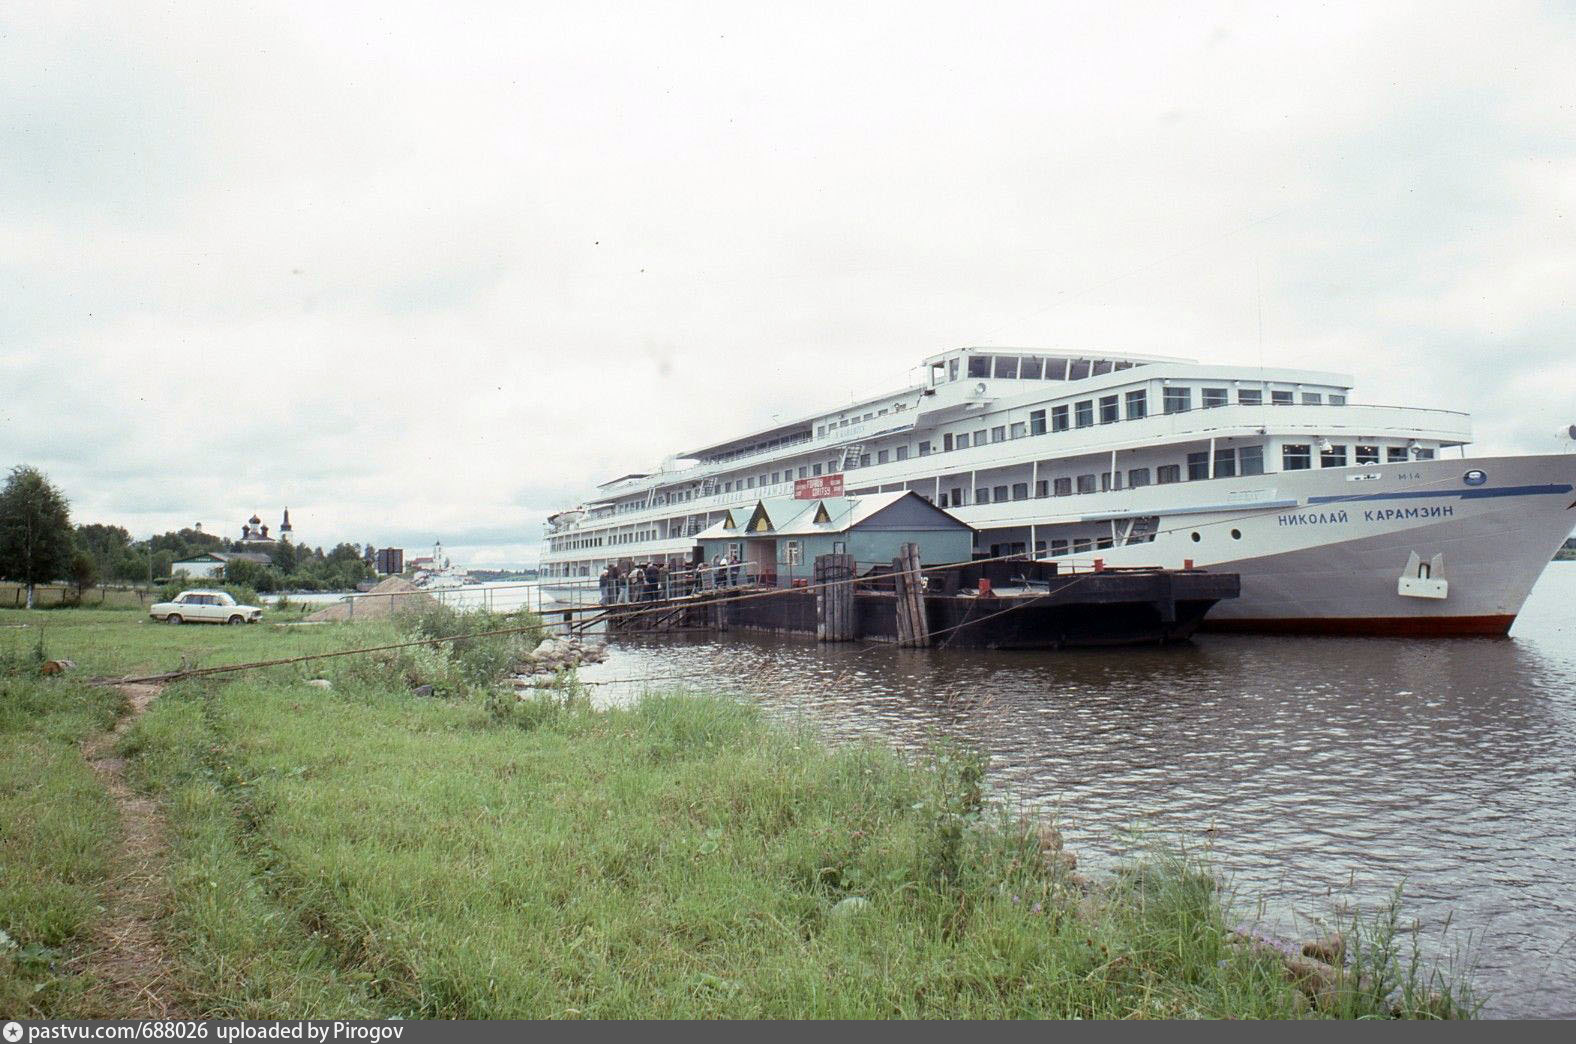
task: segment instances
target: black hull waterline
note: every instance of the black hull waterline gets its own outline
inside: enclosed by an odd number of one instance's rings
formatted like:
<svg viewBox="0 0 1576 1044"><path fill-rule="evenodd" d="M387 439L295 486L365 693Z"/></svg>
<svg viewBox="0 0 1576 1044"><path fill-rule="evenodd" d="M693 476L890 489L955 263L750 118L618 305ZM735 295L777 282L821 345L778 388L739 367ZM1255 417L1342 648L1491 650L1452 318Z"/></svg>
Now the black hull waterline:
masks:
<svg viewBox="0 0 1576 1044"><path fill-rule="evenodd" d="M998 596L928 592L923 599L932 648L1027 650L1161 643L1189 639L1217 601L1237 597L1238 576L1191 571L1138 570L1037 577L1033 589L1010 590ZM817 597L813 591L790 589L771 591L747 588L705 594L656 606L640 602L610 608L606 621L613 634L670 630L744 630L816 637L818 621ZM853 597L853 640L898 642L898 598L894 591L858 590Z"/></svg>

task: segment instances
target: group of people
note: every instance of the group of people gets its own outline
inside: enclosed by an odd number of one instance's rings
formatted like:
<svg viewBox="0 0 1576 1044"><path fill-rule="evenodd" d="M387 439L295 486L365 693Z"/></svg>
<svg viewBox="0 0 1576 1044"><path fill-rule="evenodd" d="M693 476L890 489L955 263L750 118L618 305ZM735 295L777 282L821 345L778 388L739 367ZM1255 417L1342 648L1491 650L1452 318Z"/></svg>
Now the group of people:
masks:
<svg viewBox="0 0 1576 1044"><path fill-rule="evenodd" d="M694 593L738 586L741 579L741 568L737 556L719 554L709 563L704 560L682 567L667 565L661 562L649 562L627 566L611 563L604 568L599 576L600 604L617 604L658 600L687 596Z"/></svg>

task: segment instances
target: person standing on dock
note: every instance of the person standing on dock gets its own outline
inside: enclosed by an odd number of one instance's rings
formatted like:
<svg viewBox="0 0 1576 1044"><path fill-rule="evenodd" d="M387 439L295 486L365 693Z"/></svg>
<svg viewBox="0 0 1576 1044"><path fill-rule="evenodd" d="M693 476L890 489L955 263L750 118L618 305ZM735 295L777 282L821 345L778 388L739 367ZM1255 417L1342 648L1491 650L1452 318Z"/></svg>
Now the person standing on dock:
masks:
<svg viewBox="0 0 1576 1044"><path fill-rule="evenodd" d="M599 576L599 603L603 605L609 604L610 594L611 568L605 565Z"/></svg>

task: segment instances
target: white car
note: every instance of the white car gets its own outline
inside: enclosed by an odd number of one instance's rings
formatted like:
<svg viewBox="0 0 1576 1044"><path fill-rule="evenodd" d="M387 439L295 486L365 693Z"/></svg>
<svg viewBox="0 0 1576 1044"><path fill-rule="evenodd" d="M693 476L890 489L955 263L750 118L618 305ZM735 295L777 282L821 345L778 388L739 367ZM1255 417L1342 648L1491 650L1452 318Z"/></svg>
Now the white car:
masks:
<svg viewBox="0 0 1576 1044"><path fill-rule="evenodd" d="M158 603L149 608L150 617L154 620L177 625L188 622L202 622L235 625L260 622L263 610L258 607L239 604L225 591L193 590L183 592L171 602Z"/></svg>

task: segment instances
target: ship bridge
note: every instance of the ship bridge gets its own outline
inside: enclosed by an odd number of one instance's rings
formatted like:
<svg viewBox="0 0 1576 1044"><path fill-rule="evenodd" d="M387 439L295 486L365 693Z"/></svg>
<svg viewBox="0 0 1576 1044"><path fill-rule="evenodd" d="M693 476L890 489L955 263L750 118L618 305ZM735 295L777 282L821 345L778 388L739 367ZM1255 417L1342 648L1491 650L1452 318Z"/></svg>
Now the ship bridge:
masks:
<svg viewBox="0 0 1576 1044"><path fill-rule="evenodd" d="M1117 355L1003 346L972 346L952 350L926 359L923 364L929 372L929 385L934 387L960 380L979 379L1036 381L1075 381L1155 363L1197 363L1193 358L1130 354Z"/></svg>

